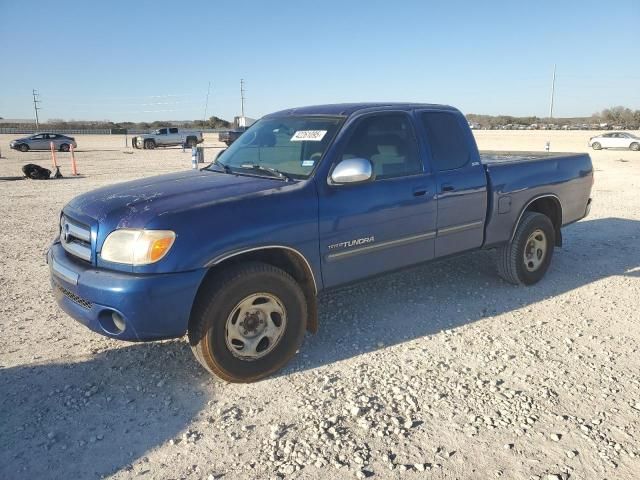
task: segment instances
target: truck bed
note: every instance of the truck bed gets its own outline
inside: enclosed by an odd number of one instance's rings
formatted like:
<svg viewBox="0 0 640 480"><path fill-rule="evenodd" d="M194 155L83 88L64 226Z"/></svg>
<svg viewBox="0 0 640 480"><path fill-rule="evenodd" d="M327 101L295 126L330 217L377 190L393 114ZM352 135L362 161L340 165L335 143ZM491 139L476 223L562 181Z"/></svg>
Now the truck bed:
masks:
<svg viewBox="0 0 640 480"><path fill-rule="evenodd" d="M523 210L532 199L551 196L557 199L562 213L561 225L565 225L581 219L585 216L593 179L593 169L589 155L585 153L572 153L484 151L479 154L486 171L489 188L489 200L485 238L485 246L497 245L509 240Z"/></svg>
<svg viewBox="0 0 640 480"><path fill-rule="evenodd" d="M516 151L480 151L480 156L482 164L488 164L517 163L545 160L556 160L585 155L580 153L544 152Z"/></svg>

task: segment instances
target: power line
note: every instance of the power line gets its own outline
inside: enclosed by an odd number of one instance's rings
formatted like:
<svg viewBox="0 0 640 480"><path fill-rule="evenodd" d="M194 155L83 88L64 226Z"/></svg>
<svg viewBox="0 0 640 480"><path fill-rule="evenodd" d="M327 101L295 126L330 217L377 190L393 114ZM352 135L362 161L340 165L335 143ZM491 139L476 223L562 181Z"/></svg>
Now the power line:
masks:
<svg viewBox="0 0 640 480"><path fill-rule="evenodd" d="M549 119L553 119L554 96L555 91L556 71L556 64L554 64L552 81L551 92L550 104L550 108Z"/></svg>
<svg viewBox="0 0 640 480"><path fill-rule="evenodd" d="M42 102L39 99L39 93L34 89L32 89L33 100L35 116L36 124L36 129L39 129L39 119L38 110L42 109L37 104Z"/></svg>
<svg viewBox="0 0 640 480"><path fill-rule="evenodd" d="M211 83L209 80L208 85L208 87L207 92L205 106L203 122L206 122L207 116L208 103L209 99L210 89Z"/></svg>
<svg viewBox="0 0 640 480"><path fill-rule="evenodd" d="M244 117L244 105L245 97L244 80L242 79L240 79L240 85L241 105L241 117Z"/></svg>

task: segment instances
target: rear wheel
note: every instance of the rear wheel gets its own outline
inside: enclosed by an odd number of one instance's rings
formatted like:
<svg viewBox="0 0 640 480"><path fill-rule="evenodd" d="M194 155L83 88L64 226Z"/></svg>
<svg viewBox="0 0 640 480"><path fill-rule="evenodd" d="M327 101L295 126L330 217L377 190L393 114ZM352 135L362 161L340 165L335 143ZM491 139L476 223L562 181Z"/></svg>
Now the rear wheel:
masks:
<svg viewBox="0 0 640 480"><path fill-rule="evenodd" d="M62 152L68 152L70 149L70 145L65 143L64 143L60 145L59 150Z"/></svg>
<svg viewBox="0 0 640 480"><path fill-rule="evenodd" d="M513 240L498 250L498 270L500 277L513 284L530 285L537 283L545 274L551 262L555 241L555 231L551 220L543 214L535 212L525 212L516 230Z"/></svg>
<svg viewBox="0 0 640 480"><path fill-rule="evenodd" d="M197 145L197 139L193 137L188 137L186 143L187 147L191 148Z"/></svg>
<svg viewBox="0 0 640 480"><path fill-rule="evenodd" d="M155 141L150 139L148 139L144 141L144 148L147 149L155 149L156 145Z"/></svg>
<svg viewBox="0 0 640 480"><path fill-rule="evenodd" d="M29 151L29 146L25 144L20 144L18 148L20 152L25 152Z"/></svg>
<svg viewBox="0 0 640 480"><path fill-rule="evenodd" d="M198 361L210 372L229 382L251 382L267 376L284 366L295 354L302 342L306 328L307 307L304 293L296 281L287 273L271 265L258 262L253 262L233 266L207 280L201 288L193 310L188 334L191 347Z"/></svg>
<svg viewBox="0 0 640 480"><path fill-rule="evenodd" d="M599 142L595 142L592 144L592 148L595 150L601 150L602 148L601 144Z"/></svg>
<svg viewBox="0 0 640 480"><path fill-rule="evenodd" d="M635 151L639 151L640 149L640 143L636 142L634 142L629 146L630 150Z"/></svg>

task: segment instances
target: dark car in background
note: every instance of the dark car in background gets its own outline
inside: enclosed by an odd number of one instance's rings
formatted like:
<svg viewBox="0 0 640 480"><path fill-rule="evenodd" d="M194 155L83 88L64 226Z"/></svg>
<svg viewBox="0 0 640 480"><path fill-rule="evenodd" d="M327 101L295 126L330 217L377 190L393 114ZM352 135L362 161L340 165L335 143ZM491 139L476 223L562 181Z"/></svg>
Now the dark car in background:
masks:
<svg viewBox="0 0 640 480"><path fill-rule="evenodd" d="M239 129L230 130L219 133L219 141L229 146L239 138L240 136L246 129L242 128L237 128Z"/></svg>
<svg viewBox="0 0 640 480"><path fill-rule="evenodd" d="M75 138L60 134L52 133L38 133L27 137L21 138L10 142L10 148L24 152L31 150L49 150L51 142L53 142L55 149L61 151L66 152L70 150L71 146L77 149Z"/></svg>

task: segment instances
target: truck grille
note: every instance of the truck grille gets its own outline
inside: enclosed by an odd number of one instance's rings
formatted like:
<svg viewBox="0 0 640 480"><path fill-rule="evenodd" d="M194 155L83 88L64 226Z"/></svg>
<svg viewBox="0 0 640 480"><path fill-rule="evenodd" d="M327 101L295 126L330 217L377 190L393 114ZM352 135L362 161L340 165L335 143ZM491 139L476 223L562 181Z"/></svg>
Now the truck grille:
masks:
<svg viewBox="0 0 640 480"><path fill-rule="evenodd" d="M93 303L75 294L62 286L56 282L54 282L55 287L65 296L70 300L78 305L83 308L89 310L93 307Z"/></svg>
<svg viewBox="0 0 640 480"><path fill-rule="evenodd" d="M91 262L91 231L89 227L69 218L65 215L62 215L61 220L60 240L63 248L70 254L88 262Z"/></svg>

